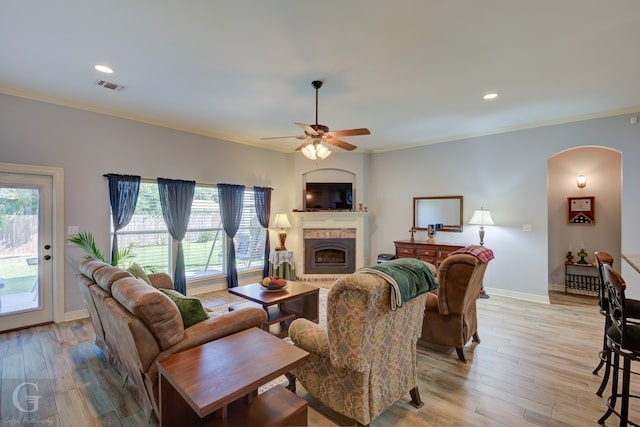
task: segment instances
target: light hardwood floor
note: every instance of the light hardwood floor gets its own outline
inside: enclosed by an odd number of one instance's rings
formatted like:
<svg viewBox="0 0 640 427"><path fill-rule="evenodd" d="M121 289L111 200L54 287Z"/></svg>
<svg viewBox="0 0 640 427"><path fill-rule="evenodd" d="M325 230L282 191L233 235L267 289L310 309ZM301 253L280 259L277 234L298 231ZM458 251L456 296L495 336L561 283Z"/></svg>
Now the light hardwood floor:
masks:
<svg viewBox="0 0 640 427"><path fill-rule="evenodd" d="M419 386L424 406L418 410L409 405L409 393L374 421L371 426L583 426L594 425L605 409L605 399L595 396L601 377L593 374L602 337L603 317L598 313L595 298L553 294L550 305L522 301L496 296L478 301L480 344L468 344L465 348L468 364L460 363L453 349L427 348L418 351ZM53 325L49 325L0 334L0 425L95 426L109 425L149 426L137 404L120 385L122 380L93 343L93 329L88 319ZM350 421L332 413L310 397L299 387L298 394L310 401L309 426L353 425ZM24 395L39 396L36 412L20 412L13 403L16 386L19 390L18 401L24 403ZM207 306L231 302L236 298L224 291L202 295ZM632 401L631 416L640 419L640 408ZM606 425L618 425L618 419L613 415ZM638 387L631 389L638 395Z"/></svg>

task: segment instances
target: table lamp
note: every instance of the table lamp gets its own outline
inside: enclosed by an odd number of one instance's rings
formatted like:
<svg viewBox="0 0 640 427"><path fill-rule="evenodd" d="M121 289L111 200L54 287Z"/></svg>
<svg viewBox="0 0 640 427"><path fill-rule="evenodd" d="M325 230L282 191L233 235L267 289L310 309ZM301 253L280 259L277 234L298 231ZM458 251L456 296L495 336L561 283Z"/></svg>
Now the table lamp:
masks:
<svg viewBox="0 0 640 427"><path fill-rule="evenodd" d="M490 213L490 210L482 208L474 210L471 218L469 222L470 225L480 225L479 229L480 245L482 246L484 242L484 237L485 233L484 228L486 226L490 226L495 225Z"/></svg>
<svg viewBox="0 0 640 427"><path fill-rule="evenodd" d="M286 251L285 243L287 234L284 228L290 228L291 224L286 213L281 213L276 215L273 226L275 228L279 228L278 232L280 243L280 247L275 250L282 251Z"/></svg>

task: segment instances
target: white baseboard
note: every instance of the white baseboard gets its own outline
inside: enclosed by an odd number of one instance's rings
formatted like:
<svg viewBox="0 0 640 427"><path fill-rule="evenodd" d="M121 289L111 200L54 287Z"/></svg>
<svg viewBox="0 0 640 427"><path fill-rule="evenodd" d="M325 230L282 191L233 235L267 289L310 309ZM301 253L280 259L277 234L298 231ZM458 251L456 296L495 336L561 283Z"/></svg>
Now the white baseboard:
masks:
<svg viewBox="0 0 640 427"><path fill-rule="evenodd" d="M89 312L85 309L81 309L83 310L78 310L64 313L64 320L62 321L70 321L79 319L89 317Z"/></svg>
<svg viewBox="0 0 640 427"><path fill-rule="evenodd" d="M545 304L549 304L550 303L548 295L540 295L525 293L494 288L484 288L485 292L489 295L493 295L516 299Z"/></svg>

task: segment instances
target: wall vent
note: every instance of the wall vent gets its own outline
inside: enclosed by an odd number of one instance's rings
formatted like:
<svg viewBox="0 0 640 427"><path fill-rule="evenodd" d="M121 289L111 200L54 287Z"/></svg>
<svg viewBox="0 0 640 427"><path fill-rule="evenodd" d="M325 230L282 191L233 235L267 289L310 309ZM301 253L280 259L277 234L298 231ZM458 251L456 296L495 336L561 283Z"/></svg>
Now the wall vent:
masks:
<svg viewBox="0 0 640 427"><path fill-rule="evenodd" d="M97 80L96 81L96 85L103 87L110 90L121 91L122 91L127 88L125 86L99 79Z"/></svg>

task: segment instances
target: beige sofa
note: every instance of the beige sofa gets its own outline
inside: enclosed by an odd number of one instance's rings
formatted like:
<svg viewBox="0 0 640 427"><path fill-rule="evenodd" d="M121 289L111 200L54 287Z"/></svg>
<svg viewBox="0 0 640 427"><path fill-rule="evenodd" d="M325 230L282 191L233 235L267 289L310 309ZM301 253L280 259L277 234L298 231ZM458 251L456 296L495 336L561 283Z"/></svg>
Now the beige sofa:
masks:
<svg viewBox="0 0 640 427"><path fill-rule="evenodd" d="M176 353L261 324L267 318L264 310L257 308L244 308L212 317L185 329L181 315L175 303L156 288L173 288L171 277L163 273L149 274L151 286L122 269L111 266L95 259L86 259L80 265L80 273L77 278L96 333L96 345L101 348L109 361L123 375L123 380L149 417L159 415L158 396L159 388L157 362Z"/></svg>

